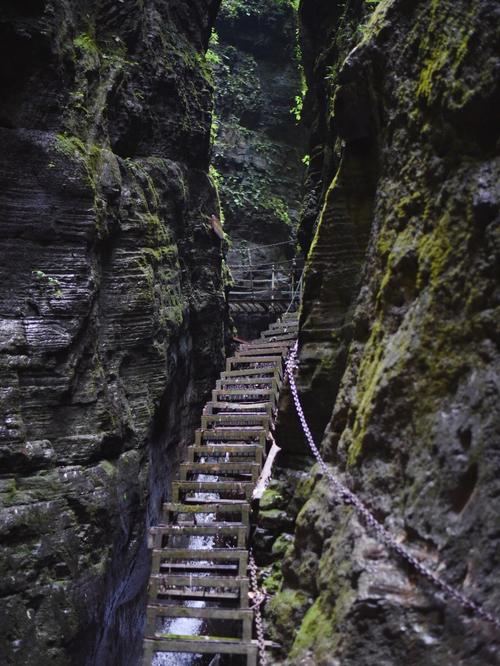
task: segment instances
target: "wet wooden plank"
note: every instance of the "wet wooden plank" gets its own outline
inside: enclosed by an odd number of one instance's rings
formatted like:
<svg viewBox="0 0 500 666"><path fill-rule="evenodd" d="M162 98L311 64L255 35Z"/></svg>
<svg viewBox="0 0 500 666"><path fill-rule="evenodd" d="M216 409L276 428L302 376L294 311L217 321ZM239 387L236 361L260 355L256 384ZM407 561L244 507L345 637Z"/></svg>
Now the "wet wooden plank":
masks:
<svg viewBox="0 0 500 666"><path fill-rule="evenodd" d="M215 427L223 425L228 425L242 427L250 425L260 425L266 429L270 427L271 420L269 415L256 413L246 413L244 414L206 414L202 416L201 421L202 429L207 430L211 427L209 426Z"/></svg>
<svg viewBox="0 0 500 666"><path fill-rule="evenodd" d="M241 640L233 639L233 640L215 637L181 637L173 635L171 637L165 636L161 638L149 639L145 639L145 648L157 652L216 654L251 654L257 656L257 645L253 642L246 642ZM252 666L257 663L253 661Z"/></svg>
<svg viewBox="0 0 500 666"><path fill-rule="evenodd" d="M228 358L226 362L226 372L232 371L232 365L246 365L250 366L256 363L268 364L271 368L272 365L279 366L282 362L282 355L275 355L267 354L248 358L244 357L236 356Z"/></svg>
<svg viewBox="0 0 500 666"><path fill-rule="evenodd" d="M232 589L236 589L247 588L249 584L248 578L244 577L216 576L194 575L178 574L162 574L157 576L160 590L162 586L171 587L171 586L186 587L216 587Z"/></svg>
<svg viewBox="0 0 500 666"><path fill-rule="evenodd" d="M243 413L246 411L253 413L257 413L262 412L272 416L272 403L268 402L254 402L250 403L232 402L212 402L208 403L211 407L214 413Z"/></svg>
<svg viewBox="0 0 500 666"><path fill-rule="evenodd" d="M200 458L223 458L227 462L234 462L236 458L242 461L252 461L262 466L264 457L264 447L260 444L201 444L203 445L187 447L187 456L188 462L196 462Z"/></svg>
<svg viewBox="0 0 500 666"><path fill-rule="evenodd" d="M256 424L255 426L246 428L237 426L228 427L224 428L219 426L210 429L206 428L200 428L195 433L195 446L201 446L203 441L207 441L215 439L226 440L245 440L258 439L261 446L265 445L268 429Z"/></svg>
<svg viewBox="0 0 500 666"><path fill-rule="evenodd" d="M151 527L148 542L148 547L157 549L161 548L163 537L215 536L220 537L231 537L236 538L237 548L245 548L249 530L248 526L241 523L229 523L214 522L205 524L175 524Z"/></svg>
<svg viewBox="0 0 500 666"><path fill-rule="evenodd" d="M232 482L214 481L210 482L196 481L176 481L172 483L172 500L177 503L181 493L206 493L215 494L219 493L231 495L243 495L248 500L251 496L255 483L243 481Z"/></svg>
<svg viewBox="0 0 500 666"><path fill-rule="evenodd" d="M213 607L207 607L197 608L182 606L148 605L147 610L147 623L146 636L153 637L156 632L156 622L157 618L167 619L168 618L188 618L218 620L225 620L231 622L238 622L241 624L239 632L243 641L250 641L252 638L252 627L254 612L250 609L228 609Z"/></svg>
<svg viewBox="0 0 500 666"><path fill-rule="evenodd" d="M223 371L220 376L223 379L234 377L250 377L258 375L259 376L274 376L279 379L282 378L282 365L280 364L276 366L274 366L253 368L239 369L227 371L228 370Z"/></svg>
<svg viewBox="0 0 500 666"><path fill-rule="evenodd" d="M250 475L254 484L256 483L261 471L261 466L255 462L224 462L219 463L199 462L187 462L180 465L179 477L181 481L187 481L190 474L201 474L221 477L220 481L225 482L224 475L235 476L243 476Z"/></svg>

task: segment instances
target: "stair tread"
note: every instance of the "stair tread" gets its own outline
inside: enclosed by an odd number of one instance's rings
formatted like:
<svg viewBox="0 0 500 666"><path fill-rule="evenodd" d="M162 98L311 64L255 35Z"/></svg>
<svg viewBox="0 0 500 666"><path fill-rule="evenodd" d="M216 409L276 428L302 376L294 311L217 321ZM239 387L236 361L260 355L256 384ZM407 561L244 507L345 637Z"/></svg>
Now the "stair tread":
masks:
<svg viewBox="0 0 500 666"><path fill-rule="evenodd" d="M213 522L215 523L200 524L196 525L190 524L160 525L150 528L153 533L167 534L186 533L192 532L193 534L213 531L215 532L224 529L233 530L236 534L238 530L247 529L247 526L243 523L229 523Z"/></svg>
<svg viewBox="0 0 500 666"><path fill-rule="evenodd" d="M152 644L153 650L162 651L162 646L164 647L163 651L180 652L205 653L231 653L246 654L250 651L257 653L257 646L253 641L249 642L241 639L195 636L191 637L187 636L167 635L160 637L149 638L145 639L145 644Z"/></svg>
<svg viewBox="0 0 500 666"><path fill-rule="evenodd" d="M169 574L161 573L150 577L166 585L190 586L215 587L228 587L236 588L249 583L248 577L230 576L221 576L213 575L170 573Z"/></svg>
<svg viewBox="0 0 500 666"><path fill-rule="evenodd" d="M165 617L195 617L199 618L240 620L249 618L253 618L254 612L252 609L225 609L213 607L204 607L200 608L183 606L172 606L148 604L147 609L158 612L158 615Z"/></svg>
<svg viewBox="0 0 500 666"><path fill-rule="evenodd" d="M246 549L236 548L213 548L206 550L187 548L167 548L155 549L153 553L159 553L165 557L169 557L172 559L184 559L188 557L195 560L200 559L209 561L211 559L236 559L243 558L248 556L248 552Z"/></svg>

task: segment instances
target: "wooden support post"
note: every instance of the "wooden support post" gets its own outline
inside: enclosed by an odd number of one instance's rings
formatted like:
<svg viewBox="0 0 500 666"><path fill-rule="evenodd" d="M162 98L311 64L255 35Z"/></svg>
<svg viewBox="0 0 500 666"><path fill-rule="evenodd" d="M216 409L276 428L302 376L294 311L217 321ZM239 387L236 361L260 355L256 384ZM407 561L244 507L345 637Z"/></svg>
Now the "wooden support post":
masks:
<svg viewBox="0 0 500 666"><path fill-rule="evenodd" d="M252 265L252 261L251 252L250 248L247 248L249 266L250 284L251 297L253 301L255 297L254 294L253 274Z"/></svg>

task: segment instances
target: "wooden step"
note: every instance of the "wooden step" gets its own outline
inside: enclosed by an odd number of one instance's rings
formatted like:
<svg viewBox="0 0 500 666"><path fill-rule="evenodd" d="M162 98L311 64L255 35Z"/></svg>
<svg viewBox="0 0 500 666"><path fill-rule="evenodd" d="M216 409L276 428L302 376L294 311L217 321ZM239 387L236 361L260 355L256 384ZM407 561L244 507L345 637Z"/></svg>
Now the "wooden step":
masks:
<svg viewBox="0 0 500 666"><path fill-rule="evenodd" d="M250 378L254 376L270 376L280 380L283 378L283 365L281 364L275 366L238 369L229 371L225 370L220 375L221 379L235 378L239 377L246 378Z"/></svg>
<svg viewBox="0 0 500 666"><path fill-rule="evenodd" d="M271 340L278 341L289 340L294 342L297 338L297 332L286 333L282 333L272 332L269 334L263 334L262 339L266 341Z"/></svg>
<svg viewBox="0 0 500 666"><path fill-rule="evenodd" d="M242 427L254 425L259 425L267 429L270 428L271 420L269 415L265 414L246 412L248 413L234 414L204 414L201 418L201 425L203 430L208 430L210 426L216 427L225 426Z"/></svg>
<svg viewBox="0 0 500 666"><path fill-rule="evenodd" d="M237 353L236 356L243 359L251 358L255 356L259 357L269 355L275 356L280 355L285 358L288 353L288 348L280 345L273 345L268 347L259 346L255 347L240 348Z"/></svg>
<svg viewBox="0 0 500 666"><path fill-rule="evenodd" d="M243 387L240 389L214 389L212 392L212 402L226 402L248 405L254 404L258 402L265 401L271 403L273 407L277 404L277 400L278 396L277 392L270 389L256 389Z"/></svg>
<svg viewBox="0 0 500 666"><path fill-rule="evenodd" d="M207 503L198 503L189 504L169 502L163 504L163 515L165 524L170 523L174 517L180 514L185 514L195 516L198 514L203 515L207 514L226 515L240 514L241 518L240 521L247 526L250 508L246 501L233 502L229 505L226 501L218 502L213 500Z"/></svg>
<svg viewBox="0 0 500 666"><path fill-rule="evenodd" d="M283 338L280 336L292 336L297 339L298 333L298 328L290 326L291 327L283 327L274 329L270 329L262 333L260 339L267 342L276 341L282 342L281 341Z"/></svg>
<svg viewBox="0 0 500 666"><path fill-rule="evenodd" d="M260 401L267 397L270 399L275 399L277 393L275 390L268 388L257 389L252 387L243 386L235 389L214 389L212 392L212 401L224 401L225 398L232 396L243 396L248 401Z"/></svg>
<svg viewBox="0 0 500 666"><path fill-rule="evenodd" d="M150 666L155 653L159 652L180 653L209 654L230 654L247 655L246 666L257 666L257 646L255 642L249 642L236 639L229 639L204 636L206 637L184 637L171 635L153 639L149 638L144 641L144 646L143 665Z"/></svg>
<svg viewBox="0 0 500 666"><path fill-rule="evenodd" d="M248 564L248 551L243 549L218 549L200 550L187 548L183 549L170 548L154 549L152 555L152 574L159 574L162 562L168 562L172 560L185 560L189 562L195 562L201 560L206 561L225 562L238 562L238 577L245 577Z"/></svg>
<svg viewBox="0 0 500 666"><path fill-rule="evenodd" d="M206 404L205 411L206 414L237 413L245 413L245 412L266 414L271 417L272 416L273 406L271 402L249 403L223 402L213 402L213 401Z"/></svg>
<svg viewBox="0 0 500 666"><path fill-rule="evenodd" d="M196 462L199 457L208 458L224 458L226 462L234 462L234 458L239 458L243 461L253 461L262 467L264 455L264 447L260 444L205 444L197 446L191 446L187 448L187 456L188 462Z"/></svg>
<svg viewBox="0 0 500 666"><path fill-rule="evenodd" d="M163 563L161 567L162 572L167 573L180 573L197 574L199 573L219 575L229 575L238 576L238 564L223 564L211 562L202 562L178 563L170 563L172 562Z"/></svg>
<svg viewBox="0 0 500 666"><path fill-rule="evenodd" d="M226 620L231 623L240 621L241 625L240 631L242 639L249 641L252 637L253 610L249 609L225 609L214 607L202 607L202 608L183 606L148 605L147 609L146 632L146 637L154 637L156 633L156 629L157 619L191 618L211 620Z"/></svg>
<svg viewBox="0 0 500 666"><path fill-rule="evenodd" d="M236 538L237 548L243 548L246 546L249 528L242 523L230 523L213 522L202 524L174 524L157 526L150 528L148 544L150 548L159 549L163 548L163 537L216 536L229 537Z"/></svg>
<svg viewBox="0 0 500 666"><path fill-rule="evenodd" d="M152 575L150 578L148 596L150 603L164 598L191 599L205 599L227 601L237 601L240 608L244 609L248 608L249 579L245 577L217 576L213 575L180 574L168 574Z"/></svg>
<svg viewBox="0 0 500 666"><path fill-rule="evenodd" d="M268 433L268 429L259 425L242 427L236 426L205 428L201 428L195 431L195 446L202 446L204 442L208 442L212 440L223 440L228 442L233 441L246 441L257 440L261 446L265 446L266 440Z"/></svg>
<svg viewBox="0 0 500 666"><path fill-rule="evenodd" d="M283 319L277 321L270 324L267 330L273 330L285 327L291 326L298 326L298 322L297 321L285 320L281 320Z"/></svg>
<svg viewBox="0 0 500 666"><path fill-rule="evenodd" d="M161 592L159 597L152 600L159 601L163 599L170 601L174 600L178 602L187 601L195 601L230 602L231 605L240 607L240 597L239 592L232 590L216 590L212 591L208 589L195 590L193 589L171 588L170 590Z"/></svg>
<svg viewBox="0 0 500 666"><path fill-rule="evenodd" d="M247 358L235 356L227 359L226 364L226 372L230 372L235 369L236 366L253 369L260 369L264 363L269 367L279 367L282 363L282 356L270 355L264 355L260 356L256 356ZM260 364L262 365L255 365Z"/></svg>
<svg viewBox="0 0 500 666"><path fill-rule="evenodd" d="M179 473L180 481L188 481L187 476L190 474L202 474L214 476L226 475L235 476L247 475L251 477L253 484L257 481L262 467L255 462L224 462L218 463L196 462L191 462L181 463Z"/></svg>
<svg viewBox="0 0 500 666"><path fill-rule="evenodd" d="M248 599L248 593L249 581L248 577L217 576L213 575L208 576L200 574L161 574L151 576L151 580L157 583L160 595L163 588L180 587L193 587L220 588L245 590Z"/></svg>
<svg viewBox="0 0 500 666"><path fill-rule="evenodd" d="M174 481L172 484L172 502L179 502L179 496L183 493L190 493L217 494L219 493L231 495L243 495L247 501L251 499L254 483L241 481L236 482L232 481L225 482L223 481ZM197 502L198 498L193 501Z"/></svg>
<svg viewBox="0 0 500 666"><path fill-rule="evenodd" d="M247 386L272 389L278 391L281 389L281 382L279 382L273 377L257 377L253 378L243 377L238 377L236 378L229 378L217 380L216 385L216 389L221 389L230 388L235 389Z"/></svg>
<svg viewBox="0 0 500 666"><path fill-rule="evenodd" d="M251 402L247 403L241 402L208 402L205 406L205 414L245 414L245 412L252 414L266 414L271 418L273 411L273 407L270 402Z"/></svg>

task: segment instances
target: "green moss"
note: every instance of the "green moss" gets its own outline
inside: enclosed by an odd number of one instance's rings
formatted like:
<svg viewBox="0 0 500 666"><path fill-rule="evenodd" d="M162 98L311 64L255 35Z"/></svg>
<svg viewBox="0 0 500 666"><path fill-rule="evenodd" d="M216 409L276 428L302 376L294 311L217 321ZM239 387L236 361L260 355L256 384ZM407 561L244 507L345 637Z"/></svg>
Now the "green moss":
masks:
<svg viewBox="0 0 500 666"><path fill-rule="evenodd" d="M382 344L383 332L380 323L376 322L372 329L370 337L366 344L361 364L358 371L357 392L359 399L352 435L352 440L348 450L348 465L355 465L361 455L366 431L366 423L371 413L372 402L385 368L383 358L384 349Z"/></svg>
<svg viewBox="0 0 500 666"><path fill-rule="evenodd" d="M266 615L270 616L278 632L278 636L282 636L289 641L293 640L297 627L311 602L306 594L300 590L284 589L277 593L268 603L266 607Z"/></svg>
<svg viewBox="0 0 500 666"><path fill-rule="evenodd" d="M418 288L422 288L426 283L430 275L431 286L437 286L449 262L453 260L453 249L459 239L460 232L452 222L449 214L445 213L441 218L430 233L423 235L418 246L419 268L419 273L417 279L417 284Z"/></svg>
<svg viewBox="0 0 500 666"><path fill-rule="evenodd" d="M314 653L319 659L323 652L327 655L334 649L337 641L333 639L332 633L332 622L328 615L322 607L322 601L319 597L312 606L308 610L301 624L291 649L290 658L293 659L299 656L302 651L314 648Z"/></svg>
<svg viewBox="0 0 500 666"><path fill-rule="evenodd" d="M468 27L475 25L474 15L477 11L477 3L471 3L470 18L450 13L447 7L438 0L432 0L431 7L429 25L421 44L421 50L424 55L424 64L420 73L417 89L417 96L429 103L438 98L437 85L440 80L445 80L448 88L454 88L449 81L457 80L460 68L469 50L469 44L473 28ZM462 92L467 96L466 89L462 87Z"/></svg>
<svg viewBox="0 0 500 666"><path fill-rule="evenodd" d="M4 506L10 506L16 504L17 490L16 482L15 478L11 478L13 479L8 479L2 482L2 486L0 496L0 504Z"/></svg>
<svg viewBox="0 0 500 666"><path fill-rule="evenodd" d="M293 536L290 534L281 534L275 541L273 545L271 550L273 555L282 557L293 548Z"/></svg>
<svg viewBox="0 0 500 666"><path fill-rule="evenodd" d="M267 488L264 492L260 501L260 510L267 510L273 508L281 508L283 503L283 497L281 493L271 488Z"/></svg>
<svg viewBox="0 0 500 666"><path fill-rule="evenodd" d="M116 467L110 461L106 460L102 460L99 464L98 467L103 470L106 474L106 475L110 477L114 477L116 474Z"/></svg>
<svg viewBox="0 0 500 666"><path fill-rule="evenodd" d="M99 51L98 47L94 39L90 34L86 33L82 33L75 38L73 43L75 47L81 49L82 51L97 55L98 55Z"/></svg>
<svg viewBox="0 0 500 666"><path fill-rule="evenodd" d="M56 150L69 157L82 159L86 157L87 151L84 143L80 138L64 133L56 134Z"/></svg>

